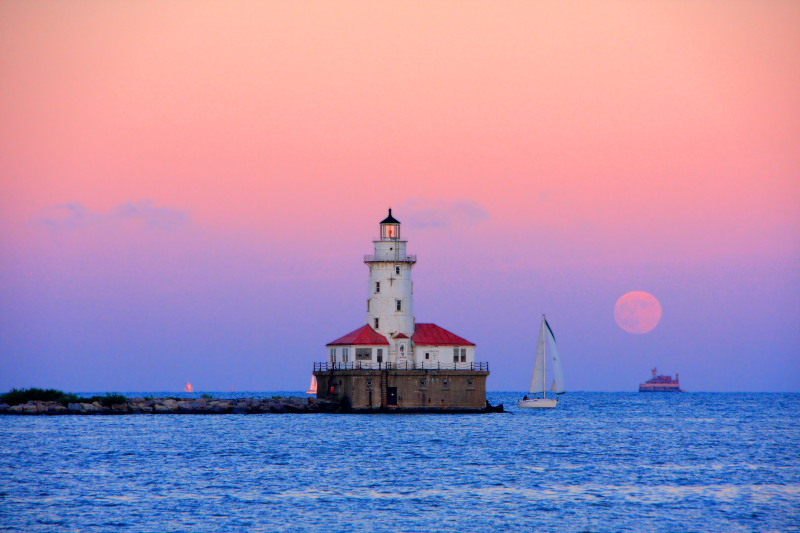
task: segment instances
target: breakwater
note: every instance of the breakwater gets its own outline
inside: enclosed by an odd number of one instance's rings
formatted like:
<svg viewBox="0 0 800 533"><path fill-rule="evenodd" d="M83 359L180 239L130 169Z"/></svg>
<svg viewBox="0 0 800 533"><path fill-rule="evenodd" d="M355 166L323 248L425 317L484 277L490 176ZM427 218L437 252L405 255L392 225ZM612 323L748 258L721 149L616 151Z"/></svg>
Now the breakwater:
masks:
<svg viewBox="0 0 800 533"><path fill-rule="evenodd" d="M228 399L206 398L190 399L168 398L127 398L119 403L104 405L100 401L74 402L64 403L56 401L31 401L15 405L0 403L0 414L11 415L88 415L165 414L235 414L300 413L340 412L340 405L335 402L321 400L311 397L274 397L272 398L248 398Z"/></svg>
<svg viewBox="0 0 800 533"><path fill-rule="evenodd" d="M500 413L505 412L502 404L492 406L488 404L482 409L404 408L354 409L345 402L340 402L318 399L311 397L278 397L274 398L248 398L228 399L130 398L118 403L95 401L65 403L56 401L31 401L15 405L0 403L0 415L140 415L163 414L264 414L297 413L410 414L461 414Z"/></svg>

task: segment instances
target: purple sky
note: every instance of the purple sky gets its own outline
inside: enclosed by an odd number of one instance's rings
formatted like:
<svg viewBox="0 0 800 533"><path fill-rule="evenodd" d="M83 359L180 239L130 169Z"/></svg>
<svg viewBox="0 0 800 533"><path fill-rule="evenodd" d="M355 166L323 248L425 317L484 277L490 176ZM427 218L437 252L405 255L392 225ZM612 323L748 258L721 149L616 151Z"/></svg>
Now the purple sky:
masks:
<svg viewBox="0 0 800 533"><path fill-rule="evenodd" d="M364 324L368 273L363 261L390 206L419 261L414 270L416 319L438 324L478 344L477 359L491 363L490 390L524 390L529 382L539 318L545 312L559 341L569 390L634 391L656 365L661 373L679 374L688 391L800 391L800 31L800 2L578 2L315 3L299 9L286 2L9 2L0 6L0 390L34 386L77 391L178 391L190 380L198 391L306 389L314 362L326 358L324 344ZM651 333L633 336L616 326L613 307L620 296L636 289L654 294L664 307L662 321Z"/></svg>

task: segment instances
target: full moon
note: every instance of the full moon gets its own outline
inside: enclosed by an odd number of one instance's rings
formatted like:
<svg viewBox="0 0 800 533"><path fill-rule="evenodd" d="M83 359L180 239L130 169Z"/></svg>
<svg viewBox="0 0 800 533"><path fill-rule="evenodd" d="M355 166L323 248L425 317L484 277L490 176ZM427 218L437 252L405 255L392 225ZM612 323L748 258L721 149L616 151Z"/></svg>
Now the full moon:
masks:
<svg viewBox="0 0 800 533"><path fill-rule="evenodd" d="M644 334L653 330L658 324L662 315L662 306L656 297L649 293L642 291L634 291L623 295L616 303L614 313L615 319L620 328L632 334Z"/></svg>

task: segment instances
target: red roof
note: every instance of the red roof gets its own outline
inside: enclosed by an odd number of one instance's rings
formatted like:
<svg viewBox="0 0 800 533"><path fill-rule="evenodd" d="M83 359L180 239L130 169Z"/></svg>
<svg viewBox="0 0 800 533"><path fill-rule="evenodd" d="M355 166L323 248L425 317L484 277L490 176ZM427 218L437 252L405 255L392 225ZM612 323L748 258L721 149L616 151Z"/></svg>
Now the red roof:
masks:
<svg viewBox="0 0 800 533"><path fill-rule="evenodd" d="M475 344L444 329L435 324L427 324L417 323L416 330L411 340L417 345L454 346L475 346Z"/></svg>
<svg viewBox="0 0 800 533"><path fill-rule="evenodd" d="M327 344L327 346L340 345L389 345L389 343L385 337L377 332L369 325L365 323L365 325L346 335L332 342Z"/></svg>
<svg viewBox="0 0 800 533"><path fill-rule="evenodd" d="M393 336L397 339L408 338L408 336L402 333L399 333Z"/></svg>

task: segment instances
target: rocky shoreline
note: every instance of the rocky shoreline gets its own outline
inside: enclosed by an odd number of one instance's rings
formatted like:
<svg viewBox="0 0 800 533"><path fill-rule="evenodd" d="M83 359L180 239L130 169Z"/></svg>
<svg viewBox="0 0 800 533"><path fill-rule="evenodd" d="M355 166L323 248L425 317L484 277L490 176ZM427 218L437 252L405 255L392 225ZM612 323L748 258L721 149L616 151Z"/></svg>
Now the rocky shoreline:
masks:
<svg viewBox="0 0 800 533"><path fill-rule="evenodd" d="M97 401L89 403L73 402L66 405L56 401L30 401L26 403L12 406L0 402L0 415L104 415L149 414L232 414L301 413L340 412L340 407L337 403L309 397L275 397L277 398L198 399L154 398L128 398L125 402L106 406Z"/></svg>
<svg viewBox="0 0 800 533"><path fill-rule="evenodd" d="M13 406L0 402L0 415L36 416L71 415L129 415L184 414L207 415L220 414L266 414L299 413L404 414L414 413L421 414L468 414L505 412L502 405L494 406L487 405L485 409L440 409L422 408L416 409L388 408L364 410L351 409L336 402L321 400L311 397L275 397L267 398L210 399L144 398L128 398L125 402L109 405L102 405L99 401L87 402L70 402L66 406L57 401L31 401Z"/></svg>

